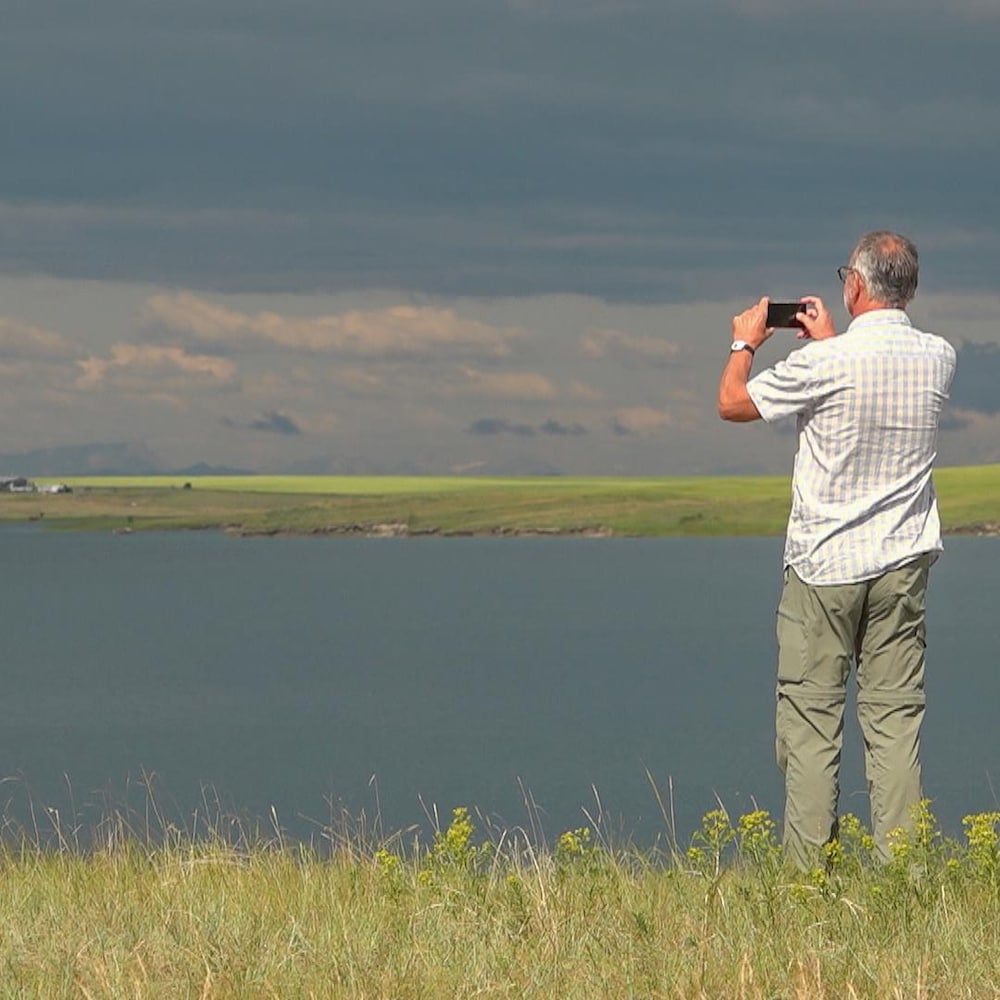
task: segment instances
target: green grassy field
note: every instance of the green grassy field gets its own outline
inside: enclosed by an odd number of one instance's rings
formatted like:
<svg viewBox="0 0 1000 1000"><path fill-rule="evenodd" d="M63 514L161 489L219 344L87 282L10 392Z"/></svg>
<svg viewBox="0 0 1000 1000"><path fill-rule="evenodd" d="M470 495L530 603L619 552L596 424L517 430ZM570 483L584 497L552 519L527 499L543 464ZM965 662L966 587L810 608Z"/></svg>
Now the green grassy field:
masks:
<svg viewBox="0 0 1000 1000"><path fill-rule="evenodd" d="M552 846L534 842L523 831L477 831L475 818L460 808L428 844L334 838L327 852L264 841L234 843L224 822L224 835L195 839L168 829L154 840L134 838L109 825L105 842L84 853L67 841L54 851L12 842L0 857L4 887L0 900L0 964L3 996L62 998L316 998L431 1000L438 998L720 1000L923 1000L1000 996L1000 812L968 818L963 843L943 841L925 806L911 834L896 836L887 865L872 861L870 837L854 817L843 818L840 837L813 871L802 875L785 868L768 814L757 811L733 821L721 810L709 814L690 845L652 853L617 847L592 828L565 831Z"/></svg>
<svg viewBox="0 0 1000 1000"><path fill-rule="evenodd" d="M783 533L790 501L788 477L722 477L481 479L454 477L309 477L236 476L232 477L72 477L64 481L74 488L72 495L0 494L0 521L35 521L69 529L114 530L224 528L237 533L332 533L383 526L390 533L454 533L584 532L633 536L703 535L777 535ZM936 475L944 528L953 531L1000 524L1000 464L980 467L940 469Z"/></svg>

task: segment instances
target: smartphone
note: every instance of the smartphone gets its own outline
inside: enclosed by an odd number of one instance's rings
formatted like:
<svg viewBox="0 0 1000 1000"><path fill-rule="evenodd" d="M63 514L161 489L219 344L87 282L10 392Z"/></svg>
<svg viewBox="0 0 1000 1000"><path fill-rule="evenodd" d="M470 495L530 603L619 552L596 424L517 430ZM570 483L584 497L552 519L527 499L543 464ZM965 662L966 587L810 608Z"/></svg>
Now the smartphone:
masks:
<svg viewBox="0 0 1000 1000"><path fill-rule="evenodd" d="M797 313L806 312L806 304L801 302L769 302L767 311L766 326L777 328L801 328L802 324L796 317Z"/></svg>

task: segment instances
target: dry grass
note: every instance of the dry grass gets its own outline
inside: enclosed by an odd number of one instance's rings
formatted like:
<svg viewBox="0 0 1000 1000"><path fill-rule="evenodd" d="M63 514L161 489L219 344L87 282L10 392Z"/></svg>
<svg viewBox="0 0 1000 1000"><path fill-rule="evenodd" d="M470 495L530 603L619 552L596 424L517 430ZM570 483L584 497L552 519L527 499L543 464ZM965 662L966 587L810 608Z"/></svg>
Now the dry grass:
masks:
<svg viewBox="0 0 1000 1000"><path fill-rule="evenodd" d="M373 845L337 840L329 853L270 842L234 846L223 838L166 837L155 844L116 836L95 851L10 846L2 860L0 963L4 996L107 997L581 998L606 997L693 998L980 998L1000 996L1000 891L995 814L988 814L964 846L944 844L930 828L900 841L892 864L882 867L871 864L862 831L810 875L794 876L782 864L765 814L754 813L731 826L712 813L691 850L658 857L596 844L589 831L567 831L551 849L536 845L521 832L500 833L481 843L462 809L430 845Z"/></svg>

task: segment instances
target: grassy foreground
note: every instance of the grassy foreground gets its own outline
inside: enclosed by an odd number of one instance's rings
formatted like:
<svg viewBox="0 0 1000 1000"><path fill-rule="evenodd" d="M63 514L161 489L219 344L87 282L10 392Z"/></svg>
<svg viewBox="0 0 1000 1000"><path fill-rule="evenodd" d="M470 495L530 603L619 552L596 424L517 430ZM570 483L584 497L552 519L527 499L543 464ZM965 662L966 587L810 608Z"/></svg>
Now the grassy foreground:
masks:
<svg viewBox="0 0 1000 1000"><path fill-rule="evenodd" d="M463 808L428 846L339 842L326 855L276 842L234 846L222 837L195 840L171 833L155 844L113 836L93 851L10 846L0 860L0 966L4 996L85 997L329 997L409 1000L447 998L769 998L983 998L1000 996L1000 812L967 818L964 844L943 841L925 803L910 834L898 833L888 865L873 862L871 839L856 818L846 816L822 866L803 876L784 868L769 815L756 811L732 823L722 810L707 815L689 850L653 855L611 848L589 829L566 831L552 848L534 846L525 834L512 831L481 839Z"/></svg>
<svg viewBox="0 0 1000 1000"><path fill-rule="evenodd" d="M632 536L707 535L778 535L784 532L791 497L788 477L716 477L473 479L457 477L302 477L237 476L182 479L165 477L71 478L72 495L0 494L0 521L37 521L66 528L99 530L221 528L237 533L332 533L439 534L586 533ZM945 529L1000 531L1000 466L940 469L935 475Z"/></svg>

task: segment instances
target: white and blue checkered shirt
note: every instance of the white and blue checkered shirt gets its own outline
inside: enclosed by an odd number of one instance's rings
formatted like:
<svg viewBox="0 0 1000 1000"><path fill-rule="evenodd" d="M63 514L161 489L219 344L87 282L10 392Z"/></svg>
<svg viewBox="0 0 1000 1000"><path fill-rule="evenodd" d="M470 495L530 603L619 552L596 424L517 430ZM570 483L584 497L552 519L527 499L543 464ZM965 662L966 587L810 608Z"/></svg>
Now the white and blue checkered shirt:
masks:
<svg viewBox="0 0 1000 1000"><path fill-rule="evenodd" d="M790 415L797 416L798 446L794 467L792 504L783 559L803 581L815 585L854 583L874 578L921 555L941 551L941 530L931 472L936 453L939 418L956 368L956 352L944 338L916 330L903 310L885 309L862 314L839 336L810 343L748 382L747 391L764 420L771 422Z"/></svg>

